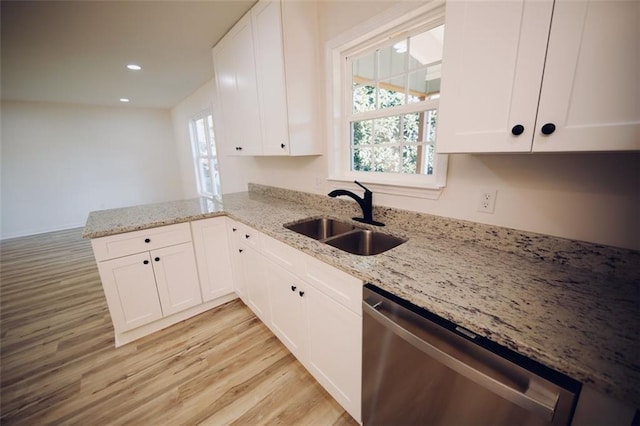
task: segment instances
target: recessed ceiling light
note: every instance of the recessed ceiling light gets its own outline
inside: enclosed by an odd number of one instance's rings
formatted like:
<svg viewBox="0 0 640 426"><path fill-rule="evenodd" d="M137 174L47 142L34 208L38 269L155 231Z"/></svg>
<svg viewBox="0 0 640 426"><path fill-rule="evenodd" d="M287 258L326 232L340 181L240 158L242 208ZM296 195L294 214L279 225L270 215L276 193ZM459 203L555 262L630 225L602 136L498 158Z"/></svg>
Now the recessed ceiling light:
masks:
<svg viewBox="0 0 640 426"><path fill-rule="evenodd" d="M141 70L141 66L140 66L136 64L128 64L127 67L128 69L136 71Z"/></svg>
<svg viewBox="0 0 640 426"><path fill-rule="evenodd" d="M119 98L120 102L126 103L130 102L130 99L126 98L120 98L120 100Z"/></svg>

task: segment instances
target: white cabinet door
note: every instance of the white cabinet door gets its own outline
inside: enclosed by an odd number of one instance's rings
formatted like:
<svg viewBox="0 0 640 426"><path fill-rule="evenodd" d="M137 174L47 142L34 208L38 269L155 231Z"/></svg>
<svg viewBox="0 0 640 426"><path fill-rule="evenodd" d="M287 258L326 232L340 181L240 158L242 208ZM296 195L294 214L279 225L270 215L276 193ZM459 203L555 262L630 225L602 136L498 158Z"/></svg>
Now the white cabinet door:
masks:
<svg viewBox="0 0 640 426"><path fill-rule="evenodd" d="M320 117L322 116L320 102L322 85L317 83L324 80L323 69L319 57L320 47L318 24L318 1L281 1L283 36L283 45L287 94L289 137L289 156L323 154L324 148Z"/></svg>
<svg viewBox="0 0 640 426"><path fill-rule="evenodd" d="M262 255L253 248L243 241L240 248L241 252L241 261L247 297L247 304L258 317L266 324L270 325L270 314L268 292L268 288L264 270L264 259Z"/></svg>
<svg viewBox="0 0 640 426"><path fill-rule="evenodd" d="M245 278L242 269L242 263L240 241L240 228L238 223L231 219L227 219L227 232L229 241L231 266L233 277L233 285L235 291L245 304L248 304L245 286L244 284Z"/></svg>
<svg viewBox="0 0 640 426"><path fill-rule="evenodd" d="M155 277L149 253L146 252L114 259L98 263L99 271L112 319L117 333L141 326L162 318L162 311L156 287Z"/></svg>
<svg viewBox="0 0 640 426"><path fill-rule="evenodd" d="M202 296L203 301L209 301L233 292L233 285L232 264L230 254L230 247L227 235L227 222L224 216L191 222L192 232Z"/></svg>
<svg viewBox="0 0 640 426"><path fill-rule="evenodd" d="M540 87L544 65L545 52L553 4L552 0L528 2L515 0L506 2L464 1L447 2L443 59L441 99L439 105L436 149L440 153L469 152L527 152L531 150ZM516 125L523 126L523 133L516 136L511 132Z"/></svg>
<svg viewBox="0 0 640 426"><path fill-rule="evenodd" d="M361 417L362 315L362 281L244 225L236 223L229 234L239 235L239 247L247 304L311 373L326 390L359 422Z"/></svg>
<svg viewBox="0 0 640 426"><path fill-rule="evenodd" d="M640 150L640 36L640 1L625 1L521 0L509 2L459 1L447 3L442 88L438 119L437 152L442 153L468 152L595 151Z"/></svg>
<svg viewBox="0 0 640 426"><path fill-rule="evenodd" d="M321 113L319 101L321 81L318 51L317 2L285 2L269 0L261 0L251 9L213 49L217 91L216 103L222 110L223 120L216 120L218 138L225 153L243 155L322 155L321 129L319 125Z"/></svg>
<svg viewBox="0 0 640 426"><path fill-rule="evenodd" d="M534 151L585 151L640 150L640 1L598 0L556 0L553 15L533 148ZM557 129L547 137L541 133L542 125L552 123Z"/></svg>
<svg viewBox="0 0 640 426"><path fill-rule="evenodd" d="M229 154L248 155L260 155L262 150L262 144L258 103L258 97L251 16L248 12L216 46L213 51L218 98L224 119L221 145L225 146L224 151Z"/></svg>
<svg viewBox="0 0 640 426"><path fill-rule="evenodd" d="M297 358L303 362L306 358L306 347L305 310L304 305L306 298L306 287L301 280L278 265L269 260L265 260L265 270L268 284L271 320L271 329Z"/></svg>
<svg viewBox="0 0 640 426"><path fill-rule="evenodd" d="M159 295L164 316L168 316L175 313L197 305L202 302L193 246L190 242L151 251L151 256Z"/></svg>
<svg viewBox="0 0 640 426"><path fill-rule="evenodd" d="M251 10L254 32L254 43L259 94L263 143L263 155L287 155L289 151L289 130L287 114L287 92L285 80L285 58L283 54L281 7L279 1L261 1Z"/></svg>
<svg viewBox="0 0 640 426"><path fill-rule="evenodd" d="M356 420L360 421L361 413L362 317L356 314L311 286L307 286L305 295L307 314L307 329L309 342L307 362L308 368L313 375L323 386Z"/></svg>

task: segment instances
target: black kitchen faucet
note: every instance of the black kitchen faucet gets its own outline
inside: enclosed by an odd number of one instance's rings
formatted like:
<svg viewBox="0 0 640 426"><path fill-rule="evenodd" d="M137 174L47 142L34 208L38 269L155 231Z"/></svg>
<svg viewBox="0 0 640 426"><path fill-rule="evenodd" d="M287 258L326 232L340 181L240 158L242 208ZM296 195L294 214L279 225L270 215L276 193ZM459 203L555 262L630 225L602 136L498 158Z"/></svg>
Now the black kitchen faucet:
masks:
<svg viewBox="0 0 640 426"><path fill-rule="evenodd" d="M331 197L344 196L348 196L354 199L358 203L362 210L363 217L354 217L353 220L368 224L380 226L384 226L384 223L378 222L373 220L372 192L358 181L353 181L359 186L364 189L364 197L362 198L350 191L342 189L338 189L331 192L327 195Z"/></svg>

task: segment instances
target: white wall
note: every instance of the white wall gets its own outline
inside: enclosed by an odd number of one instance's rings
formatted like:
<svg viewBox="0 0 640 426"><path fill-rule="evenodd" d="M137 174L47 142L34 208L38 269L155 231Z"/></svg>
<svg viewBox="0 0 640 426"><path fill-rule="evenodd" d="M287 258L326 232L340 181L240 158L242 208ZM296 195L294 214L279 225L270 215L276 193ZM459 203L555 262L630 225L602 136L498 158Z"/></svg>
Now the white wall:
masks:
<svg viewBox="0 0 640 426"><path fill-rule="evenodd" d="M508 155L450 155L447 186L438 201L374 194L374 203L399 208L563 237L615 246L640 249L640 155L632 153L607 153L603 154L530 154ZM243 158L235 161L243 166L233 169L227 178L317 193L326 193L331 189L325 184L317 185L318 177L322 181L327 175L326 156L297 158ZM324 62L324 46L326 42L390 7L398 6L398 2L372 1L365 8L360 1L323 2L319 2L319 21L322 58ZM476 211L480 191L485 188L498 190L495 213L487 214ZM422 2L413 2L417 7Z"/></svg>
<svg viewBox="0 0 640 426"><path fill-rule="evenodd" d="M172 200L183 198L181 178L175 158L175 146L173 142L171 118L168 110L139 109L127 107L105 107L64 104L2 101L1 236L5 238L79 226L84 226L89 211Z"/></svg>

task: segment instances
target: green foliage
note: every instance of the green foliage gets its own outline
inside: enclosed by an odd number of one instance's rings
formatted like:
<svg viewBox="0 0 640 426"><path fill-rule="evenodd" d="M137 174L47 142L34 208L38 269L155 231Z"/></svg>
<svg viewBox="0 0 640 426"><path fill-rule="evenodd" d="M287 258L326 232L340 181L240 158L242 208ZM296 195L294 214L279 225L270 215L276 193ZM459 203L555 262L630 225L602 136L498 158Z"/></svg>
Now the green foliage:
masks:
<svg viewBox="0 0 640 426"><path fill-rule="evenodd" d="M354 121L351 126L352 144L352 171L406 173L410 174L421 173L417 168L418 160L418 144L422 142L419 137L420 121L421 115L426 115L426 141L433 141L435 136L436 111L388 116L372 120ZM354 85L353 92L353 101L354 113L376 110L376 102L379 110L404 105L406 94L382 88L378 90L376 100L376 87L369 85ZM424 171L430 175L432 169L433 153L431 148L427 156L427 166Z"/></svg>

